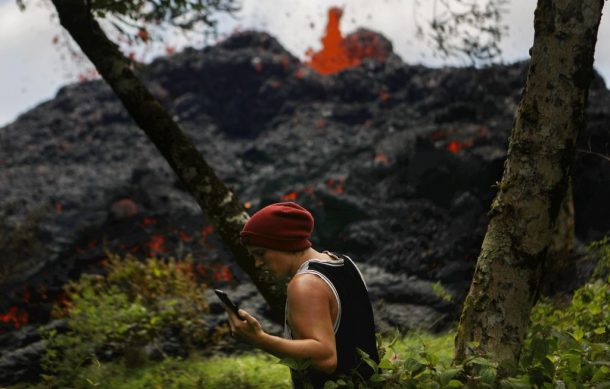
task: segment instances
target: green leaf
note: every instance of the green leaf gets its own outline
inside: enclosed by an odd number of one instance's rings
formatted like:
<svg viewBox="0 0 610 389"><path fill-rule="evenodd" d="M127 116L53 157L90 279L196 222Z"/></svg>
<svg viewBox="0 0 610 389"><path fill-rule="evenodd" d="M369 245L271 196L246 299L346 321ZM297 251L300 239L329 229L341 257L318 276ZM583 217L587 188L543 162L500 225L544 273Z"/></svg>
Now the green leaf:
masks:
<svg viewBox="0 0 610 389"><path fill-rule="evenodd" d="M370 381L375 383L384 382L386 379L387 378L379 374L374 374L370 377Z"/></svg>
<svg viewBox="0 0 610 389"><path fill-rule="evenodd" d="M484 366L495 366L494 362L482 357L474 357L467 362L467 364L474 364Z"/></svg>
<svg viewBox="0 0 610 389"><path fill-rule="evenodd" d="M510 377L512 378L507 378L501 381L501 388L506 389L531 389L531 386L528 381L526 377Z"/></svg>
<svg viewBox="0 0 610 389"><path fill-rule="evenodd" d="M451 368L440 372L439 377L440 381L443 386L447 385L449 381L451 381L460 371L460 369L455 368Z"/></svg>
<svg viewBox="0 0 610 389"><path fill-rule="evenodd" d="M339 387L338 384L332 381L327 381L324 385L323 389L335 389Z"/></svg>
<svg viewBox="0 0 610 389"><path fill-rule="evenodd" d="M497 370L495 368L487 367L482 369L481 369L480 373L481 381L486 384L493 385L496 379L497 374Z"/></svg>
<svg viewBox="0 0 610 389"><path fill-rule="evenodd" d="M609 368L605 366L601 366L601 367L595 370L593 375L590 382L594 384L601 381L607 378L610 378L610 373L609 375L610 370Z"/></svg>
<svg viewBox="0 0 610 389"><path fill-rule="evenodd" d="M437 356L434 354L426 352L425 352L421 354L422 356L430 365L435 366L437 365L439 361Z"/></svg>
<svg viewBox="0 0 610 389"><path fill-rule="evenodd" d="M463 383L457 380L453 379L449 381L447 385L447 388L461 388L465 385Z"/></svg>
<svg viewBox="0 0 610 389"><path fill-rule="evenodd" d="M603 327L599 327L593 330L594 333L599 335L602 334L606 333L606 331L605 327L601 326Z"/></svg>
<svg viewBox="0 0 610 389"><path fill-rule="evenodd" d="M390 362L388 358L383 358L380 363L379 366L379 368L384 369L391 369L393 366L391 362Z"/></svg>
<svg viewBox="0 0 610 389"><path fill-rule="evenodd" d="M368 354L362 350L358 348L356 348L356 349L358 353L361 357L364 362L372 368L374 372L377 372L379 368L378 367L377 363L370 358Z"/></svg>
<svg viewBox="0 0 610 389"><path fill-rule="evenodd" d="M435 282L437 283L432 284L432 289L434 294L439 298L445 301L451 302L453 301L453 297L442 285L440 281Z"/></svg>
<svg viewBox="0 0 610 389"><path fill-rule="evenodd" d="M584 331L579 327L574 331L572 335L574 339L578 341L582 339L584 336Z"/></svg>
<svg viewBox="0 0 610 389"><path fill-rule="evenodd" d="M415 376L419 374L423 371L425 370L426 366L413 358L408 358L404 363L405 369L406 369L411 372L411 376Z"/></svg>
<svg viewBox="0 0 610 389"><path fill-rule="evenodd" d="M546 356L548 352L549 347L548 346L548 342L544 339L533 339L530 347L532 352L533 357L535 361L540 361L546 358Z"/></svg>

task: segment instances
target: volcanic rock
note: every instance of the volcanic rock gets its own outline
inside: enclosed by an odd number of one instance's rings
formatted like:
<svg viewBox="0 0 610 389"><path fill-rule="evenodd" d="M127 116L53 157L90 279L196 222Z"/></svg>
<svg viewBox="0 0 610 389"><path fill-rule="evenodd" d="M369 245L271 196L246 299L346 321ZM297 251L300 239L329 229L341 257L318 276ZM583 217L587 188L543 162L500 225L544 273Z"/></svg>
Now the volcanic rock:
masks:
<svg viewBox="0 0 610 389"><path fill-rule="evenodd" d="M138 72L222 179L252 211L273 202L295 200L311 210L316 220L313 246L349 255L363 268L378 315L379 328L412 328L418 324L434 330L444 327L454 319L468 287L487 222L485 214L495 193L495 184L501 178L508 137L527 71L527 62L481 68L428 68L406 64L392 53L382 61L369 60L333 75L321 76L303 64L267 33L243 32L204 50L189 49L167 58L158 58ZM61 296L63 284L85 272L98 272L106 250L141 257L194 255L195 261L211 269L207 283L212 286L232 287L236 299L262 318L273 333L280 329L245 274L231 262L231 257L203 214L143 132L138 129L108 86L101 80L67 85L52 99L21 115L16 121L0 129L0 227L0 231L24 231L21 237L29 251L4 250L0 265L0 331L16 337L49 320L51 305ZM610 140L610 94L597 74L589 95L588 127L581 132L573 173L573 181L577 238L584 243L601 237L609 231L610 166L602 157ZM37 339L14 343L0 350L3 367L8 359L23 359L13 350L25 347L32 361L41 349ZM439 281L454 299L452 304L435 295L432 286ZM225 319L214 303L209 321L217 326Z"/></svg>

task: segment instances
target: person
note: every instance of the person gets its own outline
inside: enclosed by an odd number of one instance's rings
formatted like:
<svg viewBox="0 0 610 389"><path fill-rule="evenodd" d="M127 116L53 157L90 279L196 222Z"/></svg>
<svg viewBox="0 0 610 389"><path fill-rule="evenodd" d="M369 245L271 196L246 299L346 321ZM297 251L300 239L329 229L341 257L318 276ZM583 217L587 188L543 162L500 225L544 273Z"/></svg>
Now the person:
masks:
<svg viewBox="0 0 610 389"><path fill-rule="evenodd" d="M288 278L286 306L283 337L273 336L263 330L258 320L241 308L239 313L243 320L227 309L232 334L280 358L291 358L297 360L310 360L310 365L299 374L315 388L322 388L326 381L336 379L340 375L356 372L366 380L374 371L361 359L358 349L367 353L372 360L380 362L376 345L374 317L366 285L361 273L353 261L348 256L339 256L327 251L320 252L314 249L309 239L313 230L314 220L310 212L294 202L284 202L270 205L256 212L245 225L240 235L242 242L254 258L256 266L272 272L277 278ZM293 384L299 382L295 378L297 371L292 370Z"/></svg>

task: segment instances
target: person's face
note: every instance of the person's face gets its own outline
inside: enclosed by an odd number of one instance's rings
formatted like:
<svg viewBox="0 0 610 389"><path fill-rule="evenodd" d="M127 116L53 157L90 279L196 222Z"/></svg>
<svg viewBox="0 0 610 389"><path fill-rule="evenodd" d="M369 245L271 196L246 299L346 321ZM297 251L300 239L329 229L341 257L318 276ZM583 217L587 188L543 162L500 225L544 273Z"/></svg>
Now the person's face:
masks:
<svg viewBox="0 0 610 389"><path fill-rule="evenodd" d="M276 276L284 276L288 269L288 261L283 257L282 252L257 246L247 246L248 251L254 258L256 268L272 272Z"/></svg>

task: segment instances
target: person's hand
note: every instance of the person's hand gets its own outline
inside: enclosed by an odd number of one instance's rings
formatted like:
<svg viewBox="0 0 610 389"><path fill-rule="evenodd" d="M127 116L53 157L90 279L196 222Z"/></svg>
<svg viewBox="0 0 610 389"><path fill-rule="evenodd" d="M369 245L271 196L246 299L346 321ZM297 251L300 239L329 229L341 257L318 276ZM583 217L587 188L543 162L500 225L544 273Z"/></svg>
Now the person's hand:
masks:
<svg viewBox="0 0 610 389"><path fill-rule="evenodd" d="M239 315L245 320L242 320L231 310L225 307L229 317L229 321L232 335L244 340L256 346L260 346L263 337L265 333L257 319L252 316L246 311L242 309L239 309Z"/></svg>

